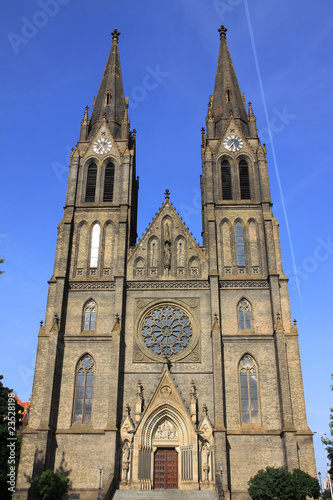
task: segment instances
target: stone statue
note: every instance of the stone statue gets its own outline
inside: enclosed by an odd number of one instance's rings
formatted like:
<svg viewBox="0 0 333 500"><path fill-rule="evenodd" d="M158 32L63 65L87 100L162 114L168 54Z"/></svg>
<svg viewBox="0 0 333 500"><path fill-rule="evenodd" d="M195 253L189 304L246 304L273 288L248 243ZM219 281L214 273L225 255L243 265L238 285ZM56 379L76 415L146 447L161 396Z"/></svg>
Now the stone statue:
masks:
<svg viewBox="0 0 333 500"><path fill-rule="evenodd" d="M171 263L171 250L170 243L167 243L166 241L165 246L164 253L165 261L164 265L169 268Z"/></svg>
<svg viewBox="0 0 333 500"><path fill-rule="evenodd" d="M209 446L208 442L205 442L202 448L202 462L204 474L204 481L209 481L209 470L210 472L209 461L210 453Z"/></svg>
<svg viewBox="0 0 333 500"><path fill-rule="evenodd" d="M123 447L122 454L123 452L123 463L127 463L128 464L130 460L130 448L127 442L126 442Z"/></svg>
<svg viewBox="0 0 333 500"><path fill-rule="evenodd" d="M209 464L209 460L210 452L208 443L206 442L203 447L202 450L202 459L204 467L205 465L208 466Z"/></svg>

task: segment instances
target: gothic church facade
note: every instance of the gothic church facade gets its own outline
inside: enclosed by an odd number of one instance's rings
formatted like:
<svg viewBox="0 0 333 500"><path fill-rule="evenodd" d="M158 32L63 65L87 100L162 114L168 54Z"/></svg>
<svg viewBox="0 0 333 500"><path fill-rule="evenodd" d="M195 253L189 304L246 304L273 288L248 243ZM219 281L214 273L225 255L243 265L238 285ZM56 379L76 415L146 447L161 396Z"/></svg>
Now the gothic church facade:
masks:
<svg viewBox="0 0 333 500"><path fill-rule="evenodd" d="M103 498L109 498L113 490L146 490L146 497L155 489L178 490L223 492L226 499L248 499L247 482L260 469L270 466L284 466L289 470L300 468L315 476L316 472L311 432L307 425L299 351L297 326L291 320L286 276L283 272L277 220L273 217L265 146L261 145L251 104L247 108L240 90L226 41L226 30L222 25L214 92L209 99L206 128L202 130L202 168L201 185L203 244L199 245L191 235L171 203L168 189L162 205L140 241L136 241L138 182L136 175L136 137L129 124L128 99L124 96L118 46L120 32L114 30L111 50L91 115L86 110L81 124L80 139L71 155L64 216L59 225L54 270L50 280L45 322L40 328L29 424L24 433L15 499L26 499L31 480L45 469L62 469L71 477L70 498L89 500L97 497L101 475Z"/></svg>

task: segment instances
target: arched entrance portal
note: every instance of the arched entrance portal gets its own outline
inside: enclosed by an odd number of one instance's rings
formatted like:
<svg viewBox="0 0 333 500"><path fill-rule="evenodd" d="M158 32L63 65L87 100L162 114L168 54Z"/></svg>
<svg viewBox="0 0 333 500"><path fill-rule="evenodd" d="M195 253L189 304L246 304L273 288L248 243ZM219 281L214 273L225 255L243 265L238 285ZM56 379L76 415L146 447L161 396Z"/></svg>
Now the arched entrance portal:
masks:
<svg viewBox="0 0 333 500"><path fill-rule="evenodd" d="M121 478L120 488L148 490L153 489L178 489L183 490L214 489L212 426L208 418L206 409L199 423L197 428L182 399L166 365L160 380L150 401L136 426L129 413L123 420L121 428L122 451ZM200 439L198 435L198 429L200 433Z"/></svg>

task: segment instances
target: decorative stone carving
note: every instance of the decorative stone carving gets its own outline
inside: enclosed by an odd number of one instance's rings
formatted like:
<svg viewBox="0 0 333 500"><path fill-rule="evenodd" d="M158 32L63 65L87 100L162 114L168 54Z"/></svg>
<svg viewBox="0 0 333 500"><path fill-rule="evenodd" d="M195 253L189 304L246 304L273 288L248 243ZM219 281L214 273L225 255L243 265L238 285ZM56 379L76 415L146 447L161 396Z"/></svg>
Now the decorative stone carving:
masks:
<svg viewBox="0 0 333 500"><path fill-rule="evenodd" d="M131 452L130 446L128 441L126 440L123 445L122 450L122 481L127 484L128 483L129 475L130 464Z"/></svg>
<svg viewBox="0 0 333 500"><path fill-rule="evenodd" d="M115 284L114 282L110 283L111 282L105 283L100 283L102 282L96 283L87 283L83 282L85 283L70 283L69 285L69 289L72 290L111 290L115 288Z"/></svg>
<svg viewBox="0 0 333 500"><path fill-rule="evenodd" d="M137 387L136 407L135 414L135 419L136 423L140 421L142 412L143 410L143 388L140 381L139 380Z"/></svg>
<svg viewBox="0 0 333 500"><path fill-rule="evenodd" d="M209 445L207 441L203 443L202 449L202 453L201 451L203 469L204 477L204 481L208 482L209 478L209 474L210 468L209 464L210 452Z"/></svg>
<svg viewBox="0 0 333 500"><path fill-rule="evenodd" d="M161 440L173 440L178 438L178 436L177 431L175 427L170 421L166 420L160 425L159 425L157 429L155 434L155 438Z"/></svg>
<svg viewBox="0 0 333 500"><path fill-rule="evenodd" d="M127 282L127 289L209 289L209 285L208 281L192 281L186 282L175 281L171 282Z"/></svg>
<svg viewBox="0 0 333 500"><path fill-rule="evenodd" d="M172 391L170 387L166 385L167 386L163 386L160 391L162 396L165 398L170 398L170 397L172 393Z"/></svg>
<svg viewBox="0 0 333 500"><path fill-rule="evenodd" d="M135 426L131 416L131 410L129 406L130 405L126 405L124 412L122 421L120 429L120 435L123 442L125 442L126 440L130 443L133 439L133 434L135 430Z"/></svg>
<svg viewBox="0 0 333 500"><path fill-rule="evenodd" d="M258 288L269 289L269 283L266 281L261 280L263 281L228 281L220 282L220 288Z"/></svg>
<svg viewBox="0 0 333 500"><path fill-rule="evenodd" d="M193 379L191 383L190 402L191 418L194 424L196 425L197 421L197 396L196 389Z"/></svg>

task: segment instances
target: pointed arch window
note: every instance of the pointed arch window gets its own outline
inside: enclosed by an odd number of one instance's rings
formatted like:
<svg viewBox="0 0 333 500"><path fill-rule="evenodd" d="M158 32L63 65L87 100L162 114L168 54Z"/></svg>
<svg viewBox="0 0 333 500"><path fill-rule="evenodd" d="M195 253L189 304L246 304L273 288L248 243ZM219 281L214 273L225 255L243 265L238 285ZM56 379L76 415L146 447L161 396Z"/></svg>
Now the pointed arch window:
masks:
<svg viewBox="0 0 333 500"><path fill-rule="evenodd" d="M79 362L77 366L76 376L75 395L74 422L87 423L91 421L91 420L93 389L94 373L94 362L91 356L85 355Z"/></svg>
<svg viewBox="0 0 333 500"><path fill-rule="evenodd" d="M108 106L111 104L111 93L112 92L108 91L106 93L105 101L105 105Z"/></svg>
<svg viewBox="0 0 333 500"><path fill-rule="evenodd" d="M88 202L94 202L95 200L96 183L97 173L97 165L93 162L88 168L87 176L86 189L85 201Z"/></svg>
<svg viewBox="0 0 333 500"><path fill-rule="evenodd" d="M242 222L237 222L235 228L236 243L237 263L238 266L245 266L245 253L244 244L243 227L241 223Z"/></svg>
<svg viewBox="0 0 333 500"><path fill-rule="evenodd" d="M156 265L156 244L154 241L152 244L152 267L155 267Z"/></svg>
<svg viewBox="0 0 333 500"><path fill-rule="evenodd" d="M183 265L183 243L181 242L179 242L179 266L182 267Z"/></svg>
<svg viewBox="0 0 333 500"><path fill-rule="evenodd" d="M103 201L113 201L114 181L114 175L115 169L114 164L110 162L111 163L108 163L105 169L104 188Z"/></svg>
<svg viewBox="0 0 333 500"><path fill-rule="evenodd" d="M95 302L91 300L86 305L84 309L84 318L83 329L86 330L95 330L96 328L96 318L97 310Z"/></svg>
<svg viewBox="0 0 333 500"><path fill-rule="evenodd" d="M243 159L244 160L240 160L239 165L240 190L241 194L241 199L249 199L251 198L250 193L249 170L247 161Z"/></svg>
<svg viewBox="0 0 333 500"><path fill-rule="evenodd" d="M97 222L93 227L92 234L91 246L90 265L93 268L98 266L99 245L100 239L100 226Z"/></svg>
<svg viewBox="0 0 333 500"><path fill-rule="evenodd" d="M223 160L221 164L222 187L222 199L226 200L230 200L232 199L232 195L231 174L231 170L229 161L225 160Z"/></svg>
<svg viewBox="0 0 333 500"><path fill-rule="evenodd" d="M245 355L240 361L239 370L240 379L241 399L241 404L242 424L254 424L259 423L259 404L258 391L257 368L253 358L249 355Z"/></svg>
<svg viewBox="0 0 333 500"><path fill-rule="evenodd" d="M250 305L248 301L244 299L242 299L238 305L238 315L239 329L242 330L251 330L252 326L251 321L251 310Z"/></svg>

